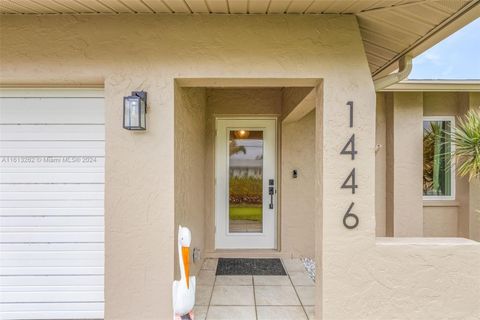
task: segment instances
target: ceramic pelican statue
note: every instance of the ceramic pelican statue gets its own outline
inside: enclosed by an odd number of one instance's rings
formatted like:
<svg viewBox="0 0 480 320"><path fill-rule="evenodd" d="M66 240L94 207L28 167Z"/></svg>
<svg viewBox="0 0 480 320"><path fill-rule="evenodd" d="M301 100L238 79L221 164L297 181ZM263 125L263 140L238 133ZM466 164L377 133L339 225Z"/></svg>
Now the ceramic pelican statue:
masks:
<svg viewBox="0 0 480 320"><path fill-rule="evenodd" d="M173 302L174 320L187 319L193 320L193 308L195 304L195 296L196 280L194 276L189 276L189 249L191 242L191 233L189 229L185 227L179 226L178 235L178 255L181 274L181 279L178 281L174 281L172 287Z"/></svg>

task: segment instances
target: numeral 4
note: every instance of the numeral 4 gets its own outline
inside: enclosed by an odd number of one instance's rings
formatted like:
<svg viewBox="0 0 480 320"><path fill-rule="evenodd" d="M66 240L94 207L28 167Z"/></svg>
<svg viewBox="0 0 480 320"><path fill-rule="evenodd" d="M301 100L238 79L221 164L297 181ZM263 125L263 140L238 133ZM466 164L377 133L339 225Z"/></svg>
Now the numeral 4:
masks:
<svg viewBox="0 0 480 320"><path fill-rule="evenodd" d="M355 183L355 167L350 173L346 179L343 183L341 187L343 189L349 189L349 187L352 191L352 194L355 194L355 189L359 187ZM348 183L351 181L351 182L349 185Z"/></svg>
<svg viewBox="0 0 480 320"><path fill-rule="evenodd" d="M340 154L345 155L351 154L351 159L353 160L355 159L355 155L358 153L355 149L355 134L353 134L347 143L343 148ZM350 151L349 149L350 147Z"/></svg>

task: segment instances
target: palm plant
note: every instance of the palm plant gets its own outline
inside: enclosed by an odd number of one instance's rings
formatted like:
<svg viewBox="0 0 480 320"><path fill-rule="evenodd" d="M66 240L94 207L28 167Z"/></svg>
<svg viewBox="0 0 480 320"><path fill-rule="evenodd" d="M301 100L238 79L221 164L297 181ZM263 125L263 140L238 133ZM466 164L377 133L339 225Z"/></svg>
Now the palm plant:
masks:
<svg viewBox="0 0 480 320"><path fill-rule="evenodd" d="M455 146L455 150L453 153L457 163L457 174L463 177L468 176L470 180L476 178L480 178L480 115L479 111L471 109L464 117L459 117L455 131L449 134Z"/></svg>
<svg viewBox="0 0 480 320"><path fill-rule="evenodd" d="M231 156L235 154L237 154L241 152L244 154L246 154L246 150L245 146L239 146L236 141L237 140L230 140L229 147L229 155Z"/></svg>
<svg viewBox="0 0 480 320"><path fill-rule="evenodd" d="M435 150L437 138L441 136L441 128L438 123L431 122L429 128L424 128L423 143L423 190L425 195L428 190L432 189L434 182L433 176L434 176Z"/></svg>
<svg viewBox="0 0 480 320"><path fill-rule="evenodd" d="M469 180L476 179L480 179L480 116L479 110L470 110L463 118L459 118L455 132L451 134L451 137L456 146L454 153L456 160L459 164L457 168L457 173L461 176L468 176ZM476 218L479 224L480 222L480 210L476 210L477 213Z"/></svg>

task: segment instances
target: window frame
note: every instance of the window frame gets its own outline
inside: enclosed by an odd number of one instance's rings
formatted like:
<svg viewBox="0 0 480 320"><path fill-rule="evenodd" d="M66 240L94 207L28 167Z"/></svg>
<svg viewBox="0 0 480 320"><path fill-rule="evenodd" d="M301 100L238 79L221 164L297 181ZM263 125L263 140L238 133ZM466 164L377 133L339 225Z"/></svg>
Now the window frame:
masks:
<svg viewBox="0 0 480 320"><path fill-rule="evenodd" d="M422 190L423 201L449 201L456 200L456 166L455 161L452 161L450 166L451 176L451 195L449 196L428 195L424 195ZM456 116L424 116L422 122L422 136L423 134L423 123L426 121L451 121L450 130L452 134L455 130L456 126L455 120ZM451 152L454 153L455 151L455 144L451 141ZM422 145L423 148L423 142Z"/></svg>

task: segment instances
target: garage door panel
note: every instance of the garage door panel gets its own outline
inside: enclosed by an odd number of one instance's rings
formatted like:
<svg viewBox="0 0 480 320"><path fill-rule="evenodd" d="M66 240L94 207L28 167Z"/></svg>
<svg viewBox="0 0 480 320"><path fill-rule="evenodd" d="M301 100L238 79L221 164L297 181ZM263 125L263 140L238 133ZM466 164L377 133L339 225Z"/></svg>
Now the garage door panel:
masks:
<svg viewBox="0 0 480 320"><path fill-rule="evenodd" d="M42 233L65 232L101 232L104 230L103 226L53 226L5 226L1 225L0 228L0 233Z"/></svg>
<svg viewBox="0 0 480 320"><path fill-rule="evenodd" d="M0 242L7 243L30 242L104 242L104 236L103 232L37 232L10 232L8 233L4 233L0 235Z"/></svg>
<svg viewBox="0 0 480 320"><path fill-rule="evenodd" d="M104 171L102 167L59 167L55 168L55 167L51 168L43 167L10 167L6 168L4 167L1 169L3 174L8 174L17 173L35 175L35 174L44 173L52 174L61 173L77 174L77 173L81 174L90 173L103 173Z"/></svg>
<svg viewBox="0 0 480 320"><path fill-rule="evenodd" d="M102 183L104 180L104 173L86 173L84 174L80 173L73 175L69 173L41 173L35 174L23 173L14 174L4 173L0 175L0 180L4 183L69 183Z"/></svg>
<svg viewBox="0 0 480 320"><path fill-rule="evenodd" d="M70 226L68 227L77 226L87 226L104 227L104 216L73 216L69 217L57 216L48 216L20 217L10 216L4 217L0 216L0 226L5 227L21 227L60 226Z"/></svg>
<svg viewBox="0 0 480 320"><path fill-rule="evenodd" d="M1 124L68 124L72 123L81 124L105 124L105 119L104 112L98 112L103 109L103 98L56 97L26 98L21 98L5 97L0 100L0 106Z"/></svg>
<svg viewBox="0 0 480 320"><path fill-rule="evenodd" d="M104 186L103 182L98 184L0 184L0 192L63 192L104 192Z"/></svg>
<svg viewBox="0 0 480 320"><path fill-rule="evenodd" d="M67 319L72 319L72 312L73 310L75 313L75 319L103 319L103 311L78 311L75 309L70 309L71 311L36 311L22 312L24 311L16 312L2 312L2 320L16 320L21 319L25 320L34 319L60 319L64 320Z"/></svg>
<svg viewBox="0 0 480 320"><path fill-rule="evenodd" d="M103 214L103 207L81 207L83 208L75 207L53 207L48 207L40 208L36 207L32 208L33 207L20 208L16 207L8 208L0 208L0 216L80 216L95 216Z"/></svg>
<svg viewBox="0 0 480 320"><path fill-rule="evenodd" d="M49 292L39 291L37 292L0 292L0 300L5 303L9 303L16 302L16 303L27 302L29 303L36 302L103 302L103 291L53 291Z"/></svg>
<svg viewBox="0 0 480 320"><path fill-rule="evenodd" d="M28 267L34 265L38 267L92 267L102 267L103 263L103 259L77 259L73 260L65 259L53 259L55 260L47 259L30 259L32 260L24 259L20 259L16 260L8 260L2 261L2 267Z"/></svg>
<svg viewBox="0 0 480 320"><path fill-rule="evenodd" d="M67 291L72 292L79 292L86 291L91 292L98 291L103 293L103 284L97 286L87 285L77 285L71 286L65 285L57 286L53 285L39 286L9 286L5 285L0 288L0 292L6 293L11 292L48 292L61 291L63 292Z"/></svg>
<svg viewBox="0 0 480 320"><path fill-rule="evenodd" d="M104 141L105 137L104 126L102 125L52 125L24 125L0 125L0 141L80 141Z"/></svg>
<svg viewBox="0 0 480 320"><path fill-rule="evenodd" d="M17 251L22 252L29 251L27 252L36 251L45 251L43 252L52 251L102 251L103 253L104 248L104 244L99 242L95 243L0 243L0 251Z"/></svg>
<svg viewBox="0 0 480 320"><path fill-rule="evenodd" d="M52 275L66 275L70 276L99 275L104 275L104 267L4 267L0 265L0 276L20 276L29 275L31 276L35 275L39 276Z"/></svg>
<svg viewBox="0 0 480 320"><path fill-rule="evenodd" d="M104 180L104 173L89 173L91 172L83 173L60 173L34 173L36 174L28 173L0 173L0 179L2 183L11 184L17 184L21 183L25 184L30 183L40 183L45 184L49 183L64 184L70 183L72 184L85 183L83 184L102 183Z"/></svg>
<svg viewBox="0 0 480 320"><path fill-rule="evenodd" d="M71 157L54 157L50 156L46 157L40 156L30 156L28 157L9 157L2 162L2 158L0 158L0 166L1 170L7 172L8 170L23 169L27 172L34 172L34 170L38 172L48 172L53 169L62 170L69 169L73 172L90 172L87 170L100 170L104 169L105 163L105 156Z"/></svg>
<svg viewBox="0 0 480 320"><path fill-rule="evenodd" d="M100 91L31 89L27 90L0 90L0 298L0 319L74 319L103 318L104 252L104 171L105 161L104 102Z"/></svg>
<svg viewBox="0 0 480 320"><path fill-rule="evenodd" d="M50 150L51 149L97 149L103 151L105 147L105 142L100 140L98 141L71 141L67 140L45 141L35 141L26 140L22 141L1 141L2 149L19 149L23 150L25 149L29 150L44 149Z"/></svg>
<svg viewBox="0 0 480 320"><path fill-rule="evenodd" d="M18 157L29 157L33 156L38 157L100 157L105 157L104 149L88 148L77 149L73 148L57 149L12 149L2 148L0 151L0 155L2 162L7 161L27 161ZM38 159L31 159L27 159L31 164L35 163ZM11 159L7 157L17 157L9 160Z"/></svg>
<svg viewBox="0 0 480 320"><path fill-rule="evenodd" d="M2 192L0 195L0 200L10 201L15 200L62 200L66 199L73 200L103 200L104 196L104 192Z"/></svg>
<svg viewBox="0 0 480 320"><path fill-rule="evenodd" d="M103 200L49 200L43 201L37 200L25 201L17 200L15 201L0 201L0 205L3 209L14 208L30 208L34 209L43 208L103 208Z"/></svg>
<svg viewBox="0 0 480 320"><path fill-rule="evenodd" d="M103 261L103 251L78 251L74 252L70 251L37 251L33 252L0 252L0 257L2 261L2 266L5 261L27 261L42 260L90 260Z"/></svg>
<svg viewBox="0 0 480 320"><path fill-rule="evenodd" d="M66 276L35 276L1 277L2 286L7 286L11 288L16 286L20 287L37 286L41 286L45 287L50 286L56 286L60 287L64 286L68 286L72 287L77 286L85 287L92 286L102 286L104 283L104 276L96 275L85 275L76 277ZM71 289L75 292L74 288Z"/></svg>
<svg viewBox="0 0 480 320"><path fill-rule="evenodd" d="M41 303L30 303L24 304L24 312L33 311L50 311L53 309L60 311L78 310L82 310L97 311L103 310L104 304L100 302L95 303L88 303L90 304L82 303L55 303L46 305ZM6 311L10 312L16 310L15 305L10 303L2 304L2 311ZM39 319L37 318L27 318L30 319Z"/></svg>
<svg viewBox="0 0 480 320"><path fill-rule="evenodd" d="M82 303L26 303L22 304L22 311L18 311L18 304L12 303L2 304L2 319L6 320L21 319L72 319L72 311L74 311L77 319L103 319L103 312L104 304L99 302L95 303L87 303Z"/></svg>

